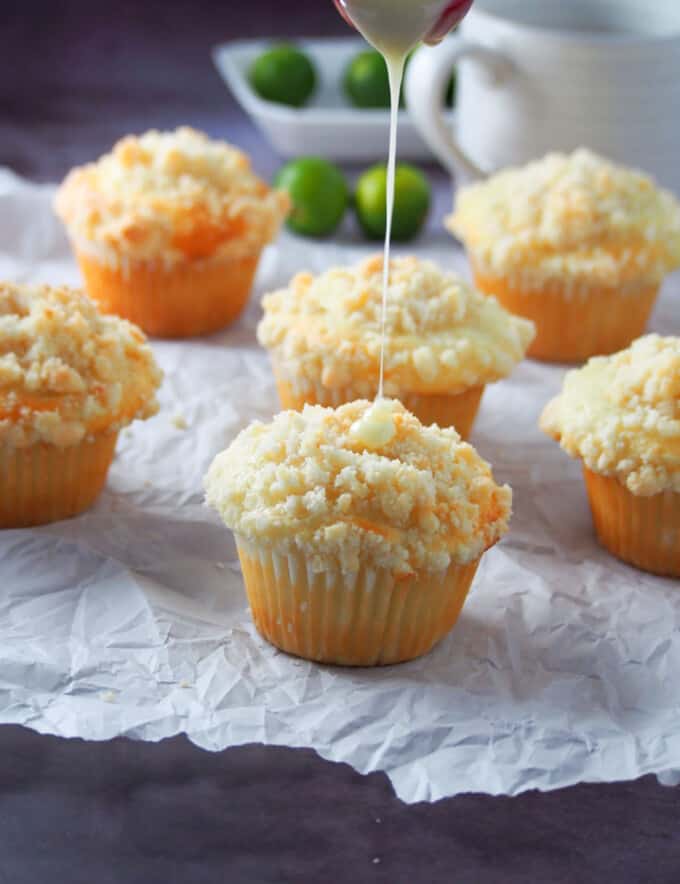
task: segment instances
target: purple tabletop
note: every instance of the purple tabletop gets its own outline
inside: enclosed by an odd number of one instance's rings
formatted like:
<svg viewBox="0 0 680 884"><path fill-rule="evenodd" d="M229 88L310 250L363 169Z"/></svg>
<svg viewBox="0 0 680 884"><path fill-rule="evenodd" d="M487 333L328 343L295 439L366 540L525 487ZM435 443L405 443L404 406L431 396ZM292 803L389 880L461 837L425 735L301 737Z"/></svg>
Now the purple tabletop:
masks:
<svg viewBox="0 0 680 884"><path fill-rule="evenodd" d="M99 744L39 735L20 727L3 726L0 735L0 882L23 884L45 881L151 884L162 882L265 884L272 882L348 882L512 884L530 881L544 884L674 882L680 881L680 790L660 786L652 776L627 784L582 785L546 794L528 793L514 799L472 795L408 807L395 798L385 775L361 776L346 766L321 761L312 751L249 746L209 755L179 737L153 745L121 739ZM245 3L173 0L67 0L2 4L3 49L0 53L0 162L33 179L58 180L75 164L92 159L127 132L189 124L236 143L250 153L258 170L268 178L280 162L234 103L213 69L208 50L218 42L241 37L341 35L348 32L328 0L249 0ZM438 197L435 223L449 197L446 176L430 169Z"/></svg>

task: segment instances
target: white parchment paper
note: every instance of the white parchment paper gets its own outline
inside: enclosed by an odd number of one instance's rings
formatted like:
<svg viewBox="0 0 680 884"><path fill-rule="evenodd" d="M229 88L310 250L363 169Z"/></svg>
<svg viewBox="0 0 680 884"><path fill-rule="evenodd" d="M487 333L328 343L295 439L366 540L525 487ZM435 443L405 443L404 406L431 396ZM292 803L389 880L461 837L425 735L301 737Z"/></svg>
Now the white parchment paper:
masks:
<svg viewBox="0 0 680 884"><path fill-rule="evenodd" d="M610 558L595 542L579 467L536 429L543 403L560 388L563 369L526 362L510 379L487 390L472 441L515 492L515 511L510 536L486 555L460 621L450 636L425 659L388 669L344 671L285 657L258 637L250 620L232 536L202 504L201 479L212 458L252 417L270 417L278 407L269 365L254 338L261 292L283 284L299 269L319 270L360 257L369 250L359 243L319 244L286 236L265 254L253 301L241 323L219 336L182 343L154 342L155 353L166 374L160 415L123 433L105 492L93 510L80 518L38 529L0 533L0 721L24 724L43 732L100 740L122 734L151 741L184 731L198 745L212 750L249 742L311 747L325 758L348 762L360 771L385 770L404 801L432 800L465 791L513 794L531 788L550 789L579 781L620 780L655 771L669 781L680 762L680 583L644 575ZM63 234L50 209L52 192L0 171L0 278L75 283L79 279ZM653 329L680 334L678 278L669 282L654 317ZM444 235L417 245L419 253L467 272L462 254Z"/></svg>

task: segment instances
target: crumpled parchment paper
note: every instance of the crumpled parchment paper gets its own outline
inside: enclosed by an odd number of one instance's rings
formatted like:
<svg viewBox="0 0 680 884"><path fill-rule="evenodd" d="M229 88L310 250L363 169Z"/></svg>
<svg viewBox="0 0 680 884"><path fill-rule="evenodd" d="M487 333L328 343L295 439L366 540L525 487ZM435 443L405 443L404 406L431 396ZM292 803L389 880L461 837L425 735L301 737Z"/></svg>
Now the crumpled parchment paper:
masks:
<svg viewBox="0 0 680 884"><path fill-rule="evenodd" d="M515 511L510 536L485 556L460 621L450 636L426 658L393 668L354 671L320 666L284 656L258 637L250 620L232 536L202 502L202 477L213 456L252 418L269 418L278 408L269 362L254 340L261 292L282 285L299 269L319 270L369 253L363 243L317 244L284 235L264 256L253 300L240 324L215 337L179 343L154 342L154 350L166 374L160 415L123 433L105 492L92 511L76 519L38 529L0 532L0 721L24 724L43 732L94 739L124 735L152 741L183 731L198 745L213 750L249 742L311 747L325 758L347 762L361 771L385 770L404 801L432 800L466 791L514 794L530 788L550 789L581 781L614 781L654 772L671 782L680 761L680 583L649 576L621 564L600 549L594 538L579 466L536 428L542 405L560 388L563 369L526 361L509 380L488 388L472 441L515 491ZM52 188L36 186L0 171L0 279L79 282L63 231L51 212ZM680 333L678 278L667 283L652 326L663 333ZM462 253L443 235L415 245L420 254L467 273Z"/></svg>

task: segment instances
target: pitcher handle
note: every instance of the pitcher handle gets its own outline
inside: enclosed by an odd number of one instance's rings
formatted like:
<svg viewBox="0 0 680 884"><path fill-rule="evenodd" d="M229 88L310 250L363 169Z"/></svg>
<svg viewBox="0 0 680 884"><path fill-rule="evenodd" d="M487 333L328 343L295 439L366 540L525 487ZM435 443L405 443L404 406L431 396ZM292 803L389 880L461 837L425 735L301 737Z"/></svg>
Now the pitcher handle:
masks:
<svg viewBox="0 0 680 884"><path fill-rule="evenodd" d="M422 47L415 52L407 68L404 91L407 106L417 128L430 148L443 165L453 173L462 170L474 178L486 178L491 172L482 169L462 148L455 137L444 115L443 96L450 76L457 63L464 58L470 58L482 64L495 84L502 82L510 75L512 68L510 60L499 51L453 36L436 47Z"/></svg>

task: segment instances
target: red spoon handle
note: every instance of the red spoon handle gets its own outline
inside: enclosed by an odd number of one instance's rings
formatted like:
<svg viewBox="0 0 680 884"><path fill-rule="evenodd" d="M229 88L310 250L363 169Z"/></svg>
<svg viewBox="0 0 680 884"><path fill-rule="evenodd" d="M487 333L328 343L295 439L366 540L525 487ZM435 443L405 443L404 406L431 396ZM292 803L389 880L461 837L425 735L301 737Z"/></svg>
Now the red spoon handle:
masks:
<svg viewBox="0 0 680 884"><path fill-rule="evenodd" d="M453 0L447 6L438 20L435 26L423 40L427 43L435 43L439 42L452 30L460 23L472 6L473 0Z"/></svg>
<svg viewBox="0 0 680 884"><path fill-rule="evenodd" d="M345 21L353 27L353 23L349 17L345 8L341 0L334 0L335 5L338 10Z"/></svg>

